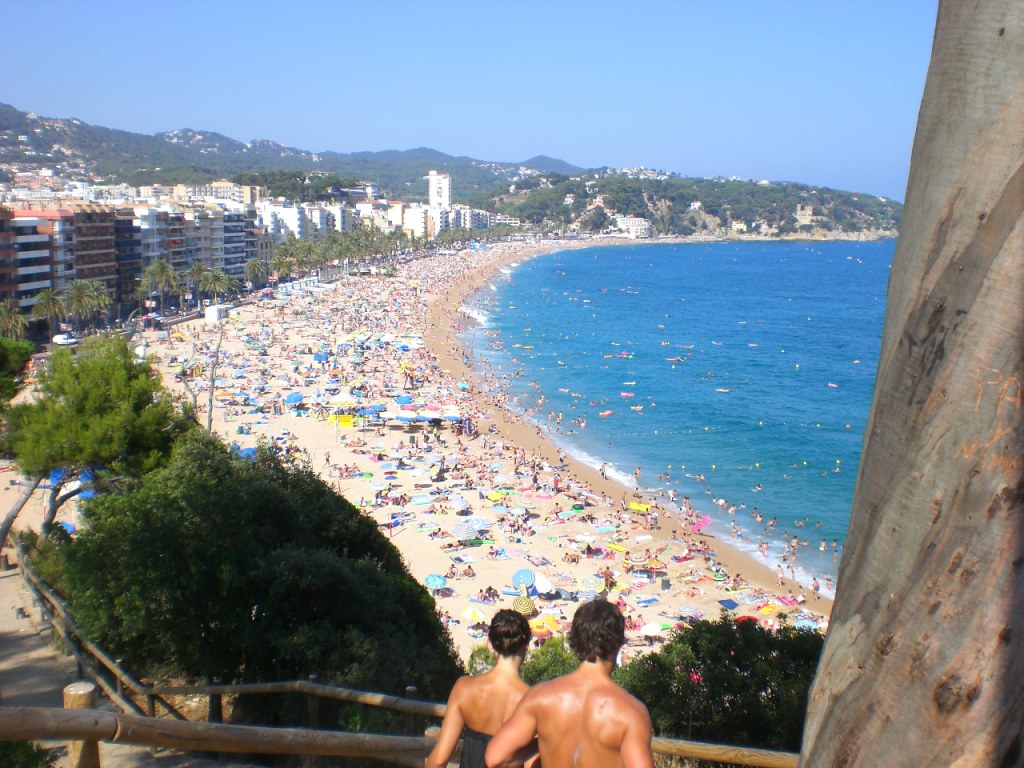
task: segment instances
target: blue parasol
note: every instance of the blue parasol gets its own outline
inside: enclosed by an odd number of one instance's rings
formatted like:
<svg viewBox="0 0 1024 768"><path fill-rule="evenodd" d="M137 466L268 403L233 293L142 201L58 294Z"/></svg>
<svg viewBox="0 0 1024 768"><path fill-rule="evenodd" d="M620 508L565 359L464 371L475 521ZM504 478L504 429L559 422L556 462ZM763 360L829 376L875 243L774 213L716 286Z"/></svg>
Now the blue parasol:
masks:
<svg viewBox="0 0 1024 768"><path fill-rule="evenodd" d="M533 585L536 577L533 571L529 569L520 569L513 574L512 579L512 584L514 587L525 586L529 587Z"/></svg>
<svg viewBox="0 0 1024 768"><path fill-rule="evenodd" d="M424 581L425 586L431 589L440 589L446 585L446 578L440 574L432 573L427 576Z"/></svg>

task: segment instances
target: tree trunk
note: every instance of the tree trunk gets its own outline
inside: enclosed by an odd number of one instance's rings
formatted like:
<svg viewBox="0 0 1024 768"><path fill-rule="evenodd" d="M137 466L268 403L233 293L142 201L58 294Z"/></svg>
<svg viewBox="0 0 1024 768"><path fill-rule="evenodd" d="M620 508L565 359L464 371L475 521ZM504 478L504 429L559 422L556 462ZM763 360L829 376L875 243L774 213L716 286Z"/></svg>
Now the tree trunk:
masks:
<svg viewBox="0 0 1024 768"><path fill-rule="evenodd" d="M1024 5L1017 0L941 0L931 61L915 139L904 217L892 270L878 376L832 620L810 699L801 766L1024 766L1024 480L1024 92Z"/></svg>
<svg viewBox="0 0 1024 768"><path fill-rule="evenodd" d="M4 519L2 525L0 525L0 550L5 544L8 536L19 514L34 492L43 478L37 477L30 480L29 484L16 501Z"/></svg>
<svg viewBox="0 0 1024 768"><path fill-rule="evenodd" d="M211 365L209 377L209 386L207 410L206 429L208 433L212 433L213 408L214 404L214 394L216 378L216 373L219 363L220 351L224 336L224 327L220 324L218 340Z"/></svg>

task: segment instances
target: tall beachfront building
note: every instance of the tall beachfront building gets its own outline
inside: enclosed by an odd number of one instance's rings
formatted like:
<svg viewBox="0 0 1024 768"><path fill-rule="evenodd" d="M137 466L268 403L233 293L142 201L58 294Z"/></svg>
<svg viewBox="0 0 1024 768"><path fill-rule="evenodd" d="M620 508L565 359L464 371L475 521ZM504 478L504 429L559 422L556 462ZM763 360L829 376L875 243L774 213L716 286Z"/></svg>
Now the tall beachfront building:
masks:
<svg viewBox="0 0 1024 768"><path fill-rule="evenodd" d="M428 180L429 208L436 210L451 210L451 180L449 175L445 174L438 174L435 170L431 170L426 178Z"/></svg>

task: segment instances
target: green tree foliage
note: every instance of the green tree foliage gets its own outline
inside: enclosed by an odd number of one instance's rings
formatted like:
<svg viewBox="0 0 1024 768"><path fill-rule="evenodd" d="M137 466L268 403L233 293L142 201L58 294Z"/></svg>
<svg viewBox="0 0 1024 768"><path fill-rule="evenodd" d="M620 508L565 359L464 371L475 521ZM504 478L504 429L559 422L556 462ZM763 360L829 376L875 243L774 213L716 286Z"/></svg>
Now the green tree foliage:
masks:
<svg viewBox="0 0 1024 768"><path fill-rule="evenodd" d="M47 288L40 291L36 296L36 302L33 306L32 313L33 318L46 319L48 324L48 341L56 332L57 323L64 319L67 314L67 308L61 296L51 288Z"/></svg>
<svg viewBox="0 0 1024 768"><path fill-rule="evenodd" d="M669 642L656 653L645 655L629 663L616 674L618 682L647 705L658 735L784 750L799 750L808 691L820 656L823 638L816 633L785 628L776 632L763 629L754 622L735 622L727 618L716 621L703 621L673 635Z"/></svg>
<svg viewBox="0 0 1024 768"><path fill-rule="evenodd" d="M58 757L58 751L44 748L27 741L12 741L8 742L0 741L0 764L6 768L49 768L57 763Z"/></svg>
<svg viewBox="0 0 1024 768"><path fill-rule="evenodd" d="M358 179L341 177L332 173L311 173L304 170L271 170L259 172L238 174L231 179L234 183L267 188L270 197L284 197L297 202L314 202L340 198L344 196L342 189L354 187L359 184Z"/></svg>
<svg viewBox="0 0 1024 768"><path fill-rule="evenodd" d="M604 207L600 206L596 206L582 221L580 225L581 229L591 232L599 232L608 226L610 219Z"/></svg>
<svg viewBox="0 0 1024 768"><path fill-rule="evenodd" d="M45 564L86 632L141 673L243 681L296 679L318 671L321 681L396 693L412 682L427 696L445 697L460 668L449 637L437 620L430 595L410 577L397 550L378 530L376 523L331 490L315 473L261 448L254 461L239 457L216 438L198 430L179 441L168 465L146 476L140 486L122 495L100 495L86 503L83 529L74 540L53 549Z"/></svg>
<svg viewBox="0 0 1024 768"><path fill-rule="evenodd" d="M14 405L4 414L3 448L14 456L18 468L32 477L43 477L60 468L65 474L51 488L45 526L51 525L60 505L84 488L63 492L67 485L88 470L94 472L96 488L128 478L136 478L162 463L169 454L173 439L188 423L180 418L170 396L149 362L138 359L122 337L96 337L85 340L76 356L66 349L55 350L38 380L40 396L32 402Z"/></svg>
<svg viewBox="0 0 1024 768"><path fill-rule="evenodd" d="M564 635L547 639L541 647L530 652L521 669L521 676L528 684L533 685L573 671L577 668L579 663L569 650Z"/></svg>
<svg viewBox="0 0 1024 768"><path fill-rule="evenodd" d="M0 301L0 335L13 339L22 339L28 324L28 320L21 311L17 304L10 300Z"/></svg>
<svg viewBox="0 0 1024 768"><path fill-rule="evenodd" d="M165 294L174 292L178 287L178 281L176 273L168 261L163 259L157 259L150 263L143 272L140 287L147 292L158 292L160 296L160 310L162 315L164 311Z"/></svg>
<svg viewBox="0 0 1024 768"><path fill-rule="evenodd" d="M34 346L31 342L0 337L0 411L4 408L9 400L16 394L20 387L20 379L29 361L34 350Z"/></svg>

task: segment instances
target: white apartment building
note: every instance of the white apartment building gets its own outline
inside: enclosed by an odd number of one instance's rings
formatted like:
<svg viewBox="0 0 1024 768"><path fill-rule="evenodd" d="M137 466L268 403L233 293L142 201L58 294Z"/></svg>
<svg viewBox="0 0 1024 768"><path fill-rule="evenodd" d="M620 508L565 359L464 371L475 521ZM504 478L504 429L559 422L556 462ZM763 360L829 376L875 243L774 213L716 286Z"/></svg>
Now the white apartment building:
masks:
<svg viewBox="0 0 1024 768"><path fill-rule="evenodd" d="M310 226L303 208L296 206L289 201L273 200L265 200L258 203L256 208L261 226L267 229L275 241L283 241L289 233L300 239L308 236Z"/></svg>
<svg viewBox="0 0 1024 768"><path fill-rule="evenodd" d="M433 209L446 210L451 210L451 179L449 174L438 174L435 170L431 170L426 178L428 182L428 191L429 207Z"/></svg>
<svg viewBox="0 0 1024 768"><path fill-rule="evenodd" d="M450 216L450 225L452 228L471 229L483 229L487 228L489 224L490 216L488 212L478 209L473 209L468 206L458 204L454 204Z"/></svg>
<svg viewBox="0 0 1024 768"><path fill-rule="evenodd" d="M15 297L18 307L24 312L30 312L36 301L36 296L40 290L53 287L51 276L51 235L38 231L49 223L40 218L28 216L15 216L11 222L11 228L14 234L12 245L16 253L16 273L15 282L17 287Z"/></svg>
<svg viewBox="0 0 1024 768"><path fill-rule="evenodd" d="M640 217L618 215L614 217L615 225L627 235L631 238L650 238L652 235L652 225L648 219Z"/></svg>
<svg viewBox="0 0 1024 768"><path fill-rule="evenodd" d="M403 210L402 231L406 233L409 237L424 238L432 231L432 219L435 214L441 212L419 205L414 204L405 206Z"/></svg>
<svg viewBox="0 0 1024 768"><path fill-rule="evenodd" d="M322 206L333 218L332 224L335 232L346 232L355 229L358 225L358 215L354 209L340 204Z"/></svg>

